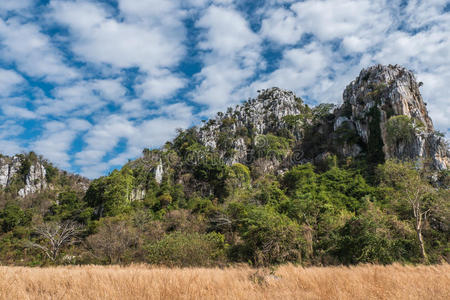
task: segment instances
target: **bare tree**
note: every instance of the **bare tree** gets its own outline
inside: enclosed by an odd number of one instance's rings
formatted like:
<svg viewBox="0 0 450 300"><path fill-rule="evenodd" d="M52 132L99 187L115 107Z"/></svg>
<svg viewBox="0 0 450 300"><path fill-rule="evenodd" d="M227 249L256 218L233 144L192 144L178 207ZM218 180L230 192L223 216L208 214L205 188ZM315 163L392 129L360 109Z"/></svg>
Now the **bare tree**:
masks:
<svg viewBox="0 0 450 300"><path fill-rule="evenodd" d="M87 242L94 255L98 257L104 257L108 259L109 263L115 264L120 262L127 252L132 251L138 243L138 237L135 229L129 224L125 220L110 219L108 218L103 220L102 224L101 224L97 233L88 237Z"/></svg>
<svg viewBox="0 0 450 300"><path fill-rule="evenodd" d="M69 245L75 242L78 235L80 231L79 225L75 223L70 221L64 222L52 222L44 223L39 225L34 228L34 232L40 237L40 243L29 242L28 246L33 248L37 248L41 250L45 253L47 257L53 261L57 259L60 252L64 246Z"/></svg>

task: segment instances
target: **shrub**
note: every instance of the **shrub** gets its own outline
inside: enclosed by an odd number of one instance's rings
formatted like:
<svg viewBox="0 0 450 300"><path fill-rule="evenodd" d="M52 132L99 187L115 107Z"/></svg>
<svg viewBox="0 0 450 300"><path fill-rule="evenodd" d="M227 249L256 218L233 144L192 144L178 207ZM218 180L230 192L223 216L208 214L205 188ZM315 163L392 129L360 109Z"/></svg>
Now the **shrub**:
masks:
<svg viewBox="0 0 450 300"><path fill-rule="evenodd" d="M148 262L154 264L160 264L168 266L190 267L191 266L209 266L214 265L225 260L225 246L223 234L213 232L208 234L190 233L175 232L164 236L161 240L151 244L148 247Z"/></svg>
<svg viewBox="0 0 450 300"><path fill-rule="evenodd" d="M249 259L256 265L266 265L290 262L300 262L301 258L301 250L302 242L300 238L301 234L301 230L299 225L284 215L279 214L273 209L269 207L255 207L248 212L242 219L242 224L240 228L242 238L244 241L243 251L250 255Z"/></svg>
<svg viewBox="0 0 450 300"><path fill-rule="evenodd" d="M416 130L415 125L412 120L409 116L401 115L392 117L387 121L386 126L387 136L387 140L390 146L396 145L396 144L401 142L410 143L414 136Z"/></svg>

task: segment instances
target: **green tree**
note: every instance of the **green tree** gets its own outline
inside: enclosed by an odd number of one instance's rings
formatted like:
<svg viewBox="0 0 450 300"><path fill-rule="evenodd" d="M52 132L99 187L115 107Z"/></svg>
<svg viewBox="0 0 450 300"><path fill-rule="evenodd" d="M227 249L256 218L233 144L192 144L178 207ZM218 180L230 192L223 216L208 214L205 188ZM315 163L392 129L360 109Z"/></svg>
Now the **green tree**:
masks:
<svg viewBox="0 0 450 300"><path fill-rule="evenodd" d="M400 207L406 207L413 217L414 226L424 262L428 262L428 258L425 247L425 243L423 237L423 230L427 217L435 204L433 202L435 190L421 175L412 163L402 162L397 162L393 160L389 160L383 165L379 166L378 171L381 183L385 187L390 190L390 194L396 205Z"/></svg>
<svg viewBox="0 0 450 300"><path fill-rule="evenodd" d="M301 230L299 225L284 215L277 213L275 209L266 206L264 207L255 207L247 212L239 222L241 223L240 228L240 233L244 243L244 249L249 255L254 264L259 265L265 265L289 262L300 262L302 249Z"/></svg>
<svg viewBox="0 0 450 300"><path fill-rule="evenodd" d="M96 208L96 213L98 217L107 216L114 216L129 211L131 207L131 193L133 186L133 181L132 170L125 168L120 171L115 170L108 176L97 179L92 182L86 194L85 199L89 206Z"/></svg>
<svg viewBox="0 0 450 300"><path fill-rule="evenodd" d="M7 232L12 230L18 226L28 226L31 221L31 212L22 210L17 204L11 203L7 203L4 209L0 213L0 222L3 232Z"/></svg>

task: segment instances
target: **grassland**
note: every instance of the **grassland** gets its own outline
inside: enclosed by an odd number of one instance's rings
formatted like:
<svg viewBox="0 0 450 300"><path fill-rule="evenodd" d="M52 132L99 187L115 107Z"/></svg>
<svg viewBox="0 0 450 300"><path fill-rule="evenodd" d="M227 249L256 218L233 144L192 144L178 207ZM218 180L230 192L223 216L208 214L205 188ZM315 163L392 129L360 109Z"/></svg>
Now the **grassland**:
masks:
<svg viewBox="0 0 450 300"><path fill-rule="evenodd" d="M432 299L450 299L450 265L420 266L409 266L393 265L389 266L367 265L351 267L319 267L303 268L290 265L282 266L273 271L262 269L257 270L247 267L237 267L221 269L194 268L174 269L137 265L124 267L116 266L78 266L46 268L0 267L0 299L260 299Z"/></svg>

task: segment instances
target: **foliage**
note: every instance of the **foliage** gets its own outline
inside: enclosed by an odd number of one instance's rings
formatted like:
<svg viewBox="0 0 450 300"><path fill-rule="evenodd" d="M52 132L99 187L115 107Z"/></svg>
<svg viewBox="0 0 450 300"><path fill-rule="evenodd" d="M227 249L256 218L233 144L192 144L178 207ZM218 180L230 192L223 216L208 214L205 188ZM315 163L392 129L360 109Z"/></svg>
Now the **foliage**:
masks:
<svg viewBox="0 0 450 300"><path fill-rule="evenodd" d="M402 142L407 143L411 143L414 137L415 133L421 130L425 126L421 122L417 121L415 122L407 116L403 115L394 116L389 119L386 124L387 140L389 145L393 146L398 144Z"/></svg>
<svg viewBox="0 0 450 300"><path fill-rule="evenodd" d="M97 208L97 217L108 216L114 216L118 214L126 212L130 209L130 197L132 189L132 184L133 178L129 169L123 169L120 171L114 170L109 176L100 178L93 181L86 193L85 200L89 206Z"/></svg>
<svg viewBox="0 0 450 300"><path fill-rule="evenodd" d="M240 232L244 242L243 249L248 254L248 258L256 265L266 265L290 262L300 262L301 258L302 242L300 238L300 228L298 224L287 217L276 212L273 208L268 206L264 207L255 207L249 210L247 214L240 221Z"/></svg>
<svg viewBox="0 0 450 300"><path fill-rule="evenodd" d="M20 208L17 204L11 203L7 203L4 209L0 213L0 222L3 232L8 232L12 230L18 226L29 226L31 221L31 211L25 211Z"/></svg>
<svg viewBox="0 0 450 300"><path fill-rule="evenodd" d="M161 264L169 266L179 266L183 267L202 266L209 266L224 261L226 246L222 235L217 233L211 233L207 234L174 232L167 235L160 240L147 246L148 256L148 263Z"/></svg>

